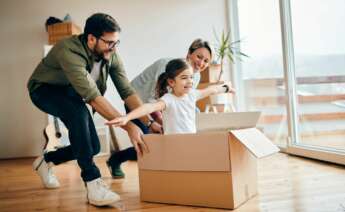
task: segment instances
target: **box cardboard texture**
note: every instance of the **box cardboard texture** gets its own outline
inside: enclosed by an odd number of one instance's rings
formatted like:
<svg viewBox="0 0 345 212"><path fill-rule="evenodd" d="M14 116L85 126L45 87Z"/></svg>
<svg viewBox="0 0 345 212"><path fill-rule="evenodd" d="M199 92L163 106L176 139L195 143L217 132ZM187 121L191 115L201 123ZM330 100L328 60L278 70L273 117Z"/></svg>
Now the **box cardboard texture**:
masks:
<svg viewBox="0 0 345 212"><path fill-rule="evenodd" d="M65 22L61 23L58 23L51 25L48 26L48 41L49 45L53 45L57 43L59 41L72 35L77 35L81 34L82 31L81 31L80 27L71 22Z"/></svg>
<svg viewBox="0 0 345 212"><path fill-rule="evenodd" d="M257 159L274 153L280 150L258 130L254 127L260 115L260 112L237 112L235 113L203 114L203 113L197 115L197 126L198 132L194 134L158 135L156 134L144 135L144 139L151 152L138 159L139 171L140 195L142 201L186 205L210 207L232 209L236 208L257 194Z"/></svg>

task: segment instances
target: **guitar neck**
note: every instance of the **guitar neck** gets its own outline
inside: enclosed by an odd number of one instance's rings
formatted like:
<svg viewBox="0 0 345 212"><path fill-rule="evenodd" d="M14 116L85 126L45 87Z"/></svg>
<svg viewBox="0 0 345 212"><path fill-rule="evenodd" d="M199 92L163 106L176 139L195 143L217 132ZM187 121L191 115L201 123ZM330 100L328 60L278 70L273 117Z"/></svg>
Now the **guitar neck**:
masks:
<svg viewBox="0 0 345 212"><path fill-rule="evenodd" d="M53 117L54 121L55 134L58 139L59 137L60 139L61 135L59 124L57 117L53 116L55 117Z"/></svg>

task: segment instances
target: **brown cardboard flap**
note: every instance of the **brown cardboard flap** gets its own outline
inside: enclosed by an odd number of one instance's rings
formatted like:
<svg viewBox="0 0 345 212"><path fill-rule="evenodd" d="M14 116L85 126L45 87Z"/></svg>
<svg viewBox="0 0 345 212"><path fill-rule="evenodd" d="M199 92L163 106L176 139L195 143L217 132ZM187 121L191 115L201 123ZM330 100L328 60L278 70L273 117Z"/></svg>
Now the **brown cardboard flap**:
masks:
<svg viewBox="0 0 345 212"><path fill-rule="evenodd" d="M250 128L246 129L234 130L229 131L242 143L258 158L261 158L270 155L274 153L279 152L279 148L275 145L261 132L258 129L254 128Z"/></svg>
<svg viewBox="0 0 345 212"><path fill-rule="evenodd" d="M260 116L261 112L253 111L255 112L241 112L219 113L198 113L196 117L196 121L197 129L198 132L203 131L215 131L234 129L241 129L246 128L255 127L258 120Z"/></svg>
<svg viewBox="0 0 345 212"><path fill-rule="evenodd" d="M143 136L144 140L149 147L150 153L146 154L141 158L139 158L138 163L140 169L153 170L176 171L230 171L228 139L229 134L226 130L222 132L207 132L195 134L156 135L152 134Z"/></svg>

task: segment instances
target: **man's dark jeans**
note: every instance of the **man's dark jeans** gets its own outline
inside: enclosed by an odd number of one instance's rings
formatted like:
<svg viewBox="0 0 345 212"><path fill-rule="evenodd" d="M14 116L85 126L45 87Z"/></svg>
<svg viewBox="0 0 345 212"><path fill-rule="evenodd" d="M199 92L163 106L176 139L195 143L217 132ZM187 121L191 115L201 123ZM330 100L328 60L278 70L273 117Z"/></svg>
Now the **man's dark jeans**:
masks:
<svg viewBox="0 0 345 212"><path fill-rule="evenodd" d="M124 150L122 150L118 152L113 152L108 160L110 164L120 164L126 161L131 160L137 160L137 155L134 147L131 147ZM143 132L144 134L148 134L149 133L149 129L138 119L133 120L131 121L138 126ZM126 106L125 105L126 113L129 113L130 111L128 107Z"/></svg>
<svg viewBox="0 0 345 212"><path fill-rule="evenodd" d="M100 144L99 140L92 117L85 103L80 95L70 86L60 86L44 84L31 93L30 96L32 101L40 110L59 118L64 123L68 130L69 134L70 145L45 154L44 157L47 162L52 162L56 165L68 161L76 159L81 170L81 176L85 183L86 182L91 181L100 177L100 172L93 160L93 156L100 152Z"/></svg>

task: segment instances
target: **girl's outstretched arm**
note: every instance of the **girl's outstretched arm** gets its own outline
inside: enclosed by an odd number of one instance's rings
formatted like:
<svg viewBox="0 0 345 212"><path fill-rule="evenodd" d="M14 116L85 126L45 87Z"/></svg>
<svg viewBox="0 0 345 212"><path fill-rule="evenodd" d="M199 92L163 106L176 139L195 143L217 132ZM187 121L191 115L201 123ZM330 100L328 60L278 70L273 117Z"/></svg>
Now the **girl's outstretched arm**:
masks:
<svg viewBox="0 0 345 212"><path fill-rule="evenodd" d="M118 117L105 123L107 125L122 126L127 124L130 120L136 119L149 114L153 112L160 111L165 109L165 105L164 101L159 100L158 102L152 103L143 104L143 105L137 108L126 115L124 116Z"/></svg>
<svg viewBox="0 0 345 212"><path fill-rule="evenodd" d="M207 88L199 90L200 94L199 99L201 99L214 94L223 93L235 93L235 89L233 87L232 89L231 83L223 83L225 84L213 85L207 87Z"/></svg>

